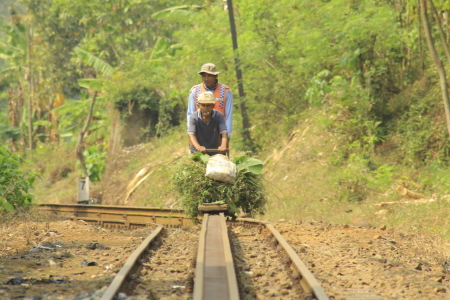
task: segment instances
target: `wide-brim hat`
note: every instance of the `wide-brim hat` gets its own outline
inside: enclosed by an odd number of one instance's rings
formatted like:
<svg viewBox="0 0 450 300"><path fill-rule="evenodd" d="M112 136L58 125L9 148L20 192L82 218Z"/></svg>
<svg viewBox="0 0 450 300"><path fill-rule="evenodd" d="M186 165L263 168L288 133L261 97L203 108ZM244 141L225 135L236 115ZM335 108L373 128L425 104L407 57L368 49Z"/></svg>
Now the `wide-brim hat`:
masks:
<svg viewBox="0 0 450 300"><path fill-rule="evenodd" d="M221 73L217 71L216 65L215 65L211 63L207 63L203 65L202 66L200 72L197 73L199 74L206 73L214 75L217 75Z"/></svg>
<svg viewBox="0 0 450 300"><path fill-rule="evenodd" d="M200 104L214 104L215 102L215 98L213 93L208 91L203 93L202 92L199 96L198 101Z"/></svg>

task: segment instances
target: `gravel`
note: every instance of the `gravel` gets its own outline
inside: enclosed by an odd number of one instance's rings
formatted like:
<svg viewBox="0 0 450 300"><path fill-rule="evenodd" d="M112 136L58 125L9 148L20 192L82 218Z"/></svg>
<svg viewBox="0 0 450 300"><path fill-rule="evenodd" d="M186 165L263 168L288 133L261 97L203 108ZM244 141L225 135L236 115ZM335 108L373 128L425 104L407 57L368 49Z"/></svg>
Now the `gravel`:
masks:
<svg viewBox="0 0 450 300"><path fill-rule="evenodd" d="M315 276L332 300L345 299L352 293L363 293L377 295L382 299L405 299L409 300L450 299L450 263L446 261L450 255L450 246L430 238L404 234L393 229L375 228L366 222L361 222L350 225L329 224L321 222L293 222L281 220L272 223L292 247ZM109 284L128 256L151 231L151 229L126 231L97 228L79 222L62 221L60 222L0 228L3 239L0 243L0 299L51 300L75 300L100 299ZM167 229L160 241L141 262L142 266L129 283L128 291L119 295L117 299L130 300L155 299L188 299L192 292L196 251L200 227L181 229ZM245 300L256 299L302 299L306 296L297 287L298 277L265 230L258 228L230 227L230 235L241 298ZM9 280L20 277L22 281L16 285L6 284ZM80 265L85 261L98 263L91 265Z"/></svg>

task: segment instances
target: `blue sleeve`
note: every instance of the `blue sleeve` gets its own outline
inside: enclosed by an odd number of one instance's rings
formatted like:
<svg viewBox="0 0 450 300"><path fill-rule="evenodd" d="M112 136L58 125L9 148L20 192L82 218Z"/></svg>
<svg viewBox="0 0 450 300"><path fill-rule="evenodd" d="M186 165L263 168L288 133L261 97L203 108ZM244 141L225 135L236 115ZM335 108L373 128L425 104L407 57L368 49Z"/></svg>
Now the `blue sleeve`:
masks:
<svg viewBox="0 0 450 300"><path fill-rule="evenodd" d="M195 89L192 89L192 90L189 95L188 99L187 114L187 127L189 127L189 121L190 117L196 110L196 106L194 101L194 97Z"/></svg>
<svg viewBox="0 0 450 300"><path fill-rule="evenodd" d="M188 120L188 134L195 134L196 132L196 125L194 115L191 115Z"/></svg>
<svg viewBox="0 0 450 300"><path fill-rule="evenodd" d="M224 118L222 114L220 114L219 118L218 116L219 124L219 132L225 132L229 131L226 129L228 129L226 124L226 120Z"/></svg>
<svg viewBox="0 0 450 300"><path fill-rule="evenodd" d="M228 133L228 137L231 138L232 128L232 123L233 105L233 96L231 91L228 91L226 97L226 124Z"/></svg>

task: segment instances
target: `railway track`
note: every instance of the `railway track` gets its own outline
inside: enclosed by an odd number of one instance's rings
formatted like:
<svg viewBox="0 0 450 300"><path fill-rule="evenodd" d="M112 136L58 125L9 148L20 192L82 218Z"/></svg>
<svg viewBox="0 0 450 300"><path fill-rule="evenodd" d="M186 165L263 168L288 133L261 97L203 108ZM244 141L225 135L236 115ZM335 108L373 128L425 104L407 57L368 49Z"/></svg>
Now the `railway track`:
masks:
<svg viewBox="0 0 450 300"><path fill-rule="evenodd" d="M146 227L150 224L157 224L162 225L168 228L172 228L194 226L195 224L191 219L187 218L182 210L150 207L113 206L111 205L78 205L56 204L41 204L39 207L40 210L56 215L74 220L82 220L93 225L99 225L108 228L120 228L133 229Z"/></svg>
<svg viewBox="0 0 450 300"><path fill-rule="evenodd" d="M115 278L125 278L125 283L114 291L123 300L160 299L193 299L195 286L200 286L195 278L201 227L185 218L182 211L142 208L144 209L98 206L99 207L47 205L40 208L52 215L64 215L66 218L52 218L36 213L36 219L4 224L0 229L2 236L0 243L0 299L83 300L100 300ZM315 221L294 221L278 220L272 224L303 261L326 292L330 300L363 300L395 299L412 300L449 299L450 281L448 264L435 258L449 246L384 227L377 228L367 224L333 224ZM282 239L277 239L270 229L271 223L248 219L239 219L235 221L225 220L231 250L240 299L250 300L281 299L317 299L309 283L300 284L307 276L300 271L284 249ZM161 231L145 247L139 245L156 231ZM145 249L135 256L135 263L127 261L139 247ZM198 221L204 221L208 218L200 217ZM121 270L128 266L127 274Z"/></svg>
<svg viewBox="0 0 450 300"><path fill-rule="evenodd" d="M191 257L188 263L192 276L179 285L185 289L183 296L193 300L212 299L218 300L225 299L283 299L310 299L325 300L330 299L313 275L281 235L270 223L252 219L238 219L234 221L227 220L223 213L217 214L209 213L200 217L202 225L198 238L197 253L195 257ZM102 300L113 299L119 294L140 297L144 296L150 299L159 299L161 295L156 295L149 282L145 282L146 275L161 267L161 260L154 264L154 258L164 243L162 235L170 235L170 230L195 226L194 222L186 217L182 211L155 208L90 205L65 205L47 204L40 207L42 211L76 220L82 220L91 224L108 227L135 228L159 225L129 257L102 296ZM252 254L250 258L243 258L242 247L248 242L240 239L251 236L254 240L253 249L260 247L259 252ZM260 263L255 274L248 262L253 259ZM272 281L273 286L267 286L267 281ZM264 256L271 248L269 257ZM266 280L259 280L266 277L273 278ZM164 231L163 226L169 228ZM170 243L177 243L176 239ZM178 285L171 283L172 287ZM174 293L169 289L168 293Z"/></svg>

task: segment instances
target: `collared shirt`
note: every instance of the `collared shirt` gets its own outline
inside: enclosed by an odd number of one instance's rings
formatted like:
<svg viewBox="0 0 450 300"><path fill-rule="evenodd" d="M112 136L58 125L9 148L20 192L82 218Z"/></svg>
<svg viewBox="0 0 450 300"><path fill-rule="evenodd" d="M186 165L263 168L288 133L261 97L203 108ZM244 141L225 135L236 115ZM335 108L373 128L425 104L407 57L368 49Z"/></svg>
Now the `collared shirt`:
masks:
<svg viewBox="0 0 450 300"><path fill-rule="evenodd" d="M227 129L225 121L223 114L216 110L212 110L211 116L210 120L208 124L202 119L201 109L190 115L188 130L188 134L194 134L199 144L207 149L217 149L221 144L221 139L220 134L222 133L227 134ZM190 144L190 149L193 154L198 151Z"/></svg>
<svg viewBox="0 0 450 300"><path fill-rule="evenodd" d="M225 109L226 117L226 123L228 135L229 138L231 138L232 129L232 125L233 103L233 96L231 91L226 92L226 105ZM190 93L188 98L187 119L188 127L189 125L189 119L191 115L195 112L197 108L194 99L195 89L193 89ZM206 89L206 90L214 93L214 90L212 90Z"/></svg>

